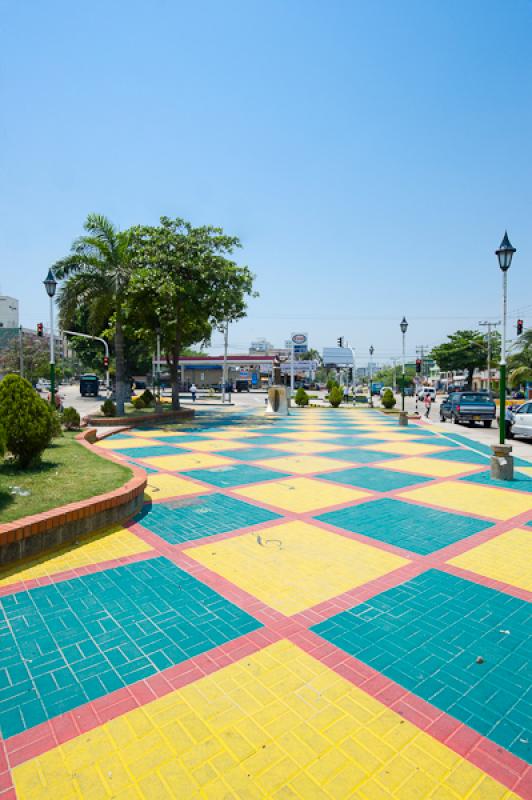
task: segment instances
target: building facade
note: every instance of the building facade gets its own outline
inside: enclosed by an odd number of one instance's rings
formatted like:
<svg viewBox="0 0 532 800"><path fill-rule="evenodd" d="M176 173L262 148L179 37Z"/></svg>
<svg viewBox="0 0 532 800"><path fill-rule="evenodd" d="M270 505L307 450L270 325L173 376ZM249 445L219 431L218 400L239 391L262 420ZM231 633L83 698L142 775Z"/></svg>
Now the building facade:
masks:
<svg viewBox="0 0 532 800"><path fill-rule="evenodd" d="M0 328L19 328L19 303L17 299L9 296L0 296Z"/></svg>

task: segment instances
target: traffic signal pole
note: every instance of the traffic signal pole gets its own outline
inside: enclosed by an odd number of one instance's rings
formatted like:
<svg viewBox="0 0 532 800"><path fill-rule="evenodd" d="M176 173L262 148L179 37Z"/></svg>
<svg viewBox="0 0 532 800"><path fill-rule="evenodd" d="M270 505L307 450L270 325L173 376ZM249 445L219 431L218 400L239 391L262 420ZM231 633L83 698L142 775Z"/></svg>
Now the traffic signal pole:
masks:
<svg viewBox="0 0 532 800"><path fill-rule="evenodd" d="M89 339L100 342L104 345L106 364L106 385L108 394L110 390L109 362L109 349L108 344L105 339L95 336L89 335L84 333L66 330L64 330L61 332L65 335L80 337Z"/></svg>

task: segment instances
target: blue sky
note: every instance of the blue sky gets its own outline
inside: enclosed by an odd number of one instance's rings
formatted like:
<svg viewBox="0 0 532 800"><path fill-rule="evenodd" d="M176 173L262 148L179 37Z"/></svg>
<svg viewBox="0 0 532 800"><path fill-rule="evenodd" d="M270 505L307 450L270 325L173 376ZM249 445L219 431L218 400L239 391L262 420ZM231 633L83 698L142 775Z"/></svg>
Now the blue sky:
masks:
<svg viewBox="0 0 532 800"><path fill-rule="evenodd" d="M0 34L1 94L0 291L20 298L23 325L47 321L47 300L41 283L51 262L66 253L89 211L105 212L119 227L156 222L160 215L183 216L195 224L216 224L241 237L244 247L238 258L256 273L260 298L251 303L248 318L231 329L232 350L245 350L253 337L264 336L280 345L292 331L309 331L311 344L320 348L343 334L363 357L371 343L378 361L400 353L399 321L405 313L409 321L408 350L437 343L451 331L500 314L500 275L494 254L506 227L517 251L509 277L511 329L518 315L532 322L532 89L532 4L527 0L445 0L378 0L281 0L117 1L18 3L4 1Z"/></svg>

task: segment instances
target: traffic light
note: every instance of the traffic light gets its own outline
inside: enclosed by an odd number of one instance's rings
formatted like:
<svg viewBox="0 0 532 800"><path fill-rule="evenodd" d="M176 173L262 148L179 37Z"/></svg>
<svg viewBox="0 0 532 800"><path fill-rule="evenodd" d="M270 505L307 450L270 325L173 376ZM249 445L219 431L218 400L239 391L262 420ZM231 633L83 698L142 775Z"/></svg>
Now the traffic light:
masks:
<svg viewBox="0 0 532 800"><path fill-rule="evenodd" d="M344 338L345 337L341 336L337 338L338 347L343 348L344 344Z"/></svg>
<svg viewBox="0 0 532 800"><path fill-rule="evenodd" d="M104 368L106 368L107 369L109 365L109 358L108 356L104 356L103 363Z"/></svg>
<svg viewBox="0 0 532 800"><path fill-rule="evenodd" d="M521 335L523 332L523 321L522 319L518 319L517 322L517 335Z"/></svg>
<svg viewBox="0 0 532 800"><path fill-rule="evenodd" d="M39 337L43 337L43 323L38 323L37 326L37 336Z"/></svg>
<svg viewBox="0 0 532 800"><path fill-rule="evenodd" d="M422 360L418 358L417 360L416 358L416 373L420 373L421 372L422 364Z"/></svg>

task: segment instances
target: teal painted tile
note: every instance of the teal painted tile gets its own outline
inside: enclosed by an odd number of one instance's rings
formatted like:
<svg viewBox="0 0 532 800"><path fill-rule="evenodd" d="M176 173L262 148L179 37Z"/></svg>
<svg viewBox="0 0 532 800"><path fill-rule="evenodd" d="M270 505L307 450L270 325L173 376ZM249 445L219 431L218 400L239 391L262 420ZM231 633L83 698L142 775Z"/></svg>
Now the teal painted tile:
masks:
<svg viewBox="0 0 532 800"><path fill-rule="evenodd" d="M429 570L421 575L370 599L313 627L314 632L349 654L375 668L407 689L529 763L532 759L532 750L529 729L532 689L529 678L532 661L532 627L530 623L530 605L524 600L437 570ZM476 663L479 656L483 657L483 663Z"/></svg>
<svg viewBox="0 0 532 800"><path fill-rule="evenodd" d="M349 484L349 485L380 492L386 492L421 483L430 482L431 479L425 476L408 474L397 472L391 470L368 467L360 467L352 469L338 470L333 472L320 475L321 479L337 483Z"/></svg>
<svg viewBox="0 0 532 800"><path fill-rule="evenodd" d="M176 455L182 452L179 448L166 445L157 445L157 446L126 448L122 449L118 448L113 452L119 453L131 459L143 459L160 456Z"/></svg>
<svg viewBox="0 0 532 800"><path fill-rule="evenodd" d="M0 732L5 739L87 702L211 649L260 627L259 622L208 587L164 558L154 558L0 598L0 674L10 668L15 679L0 687ZM69 664L67 656L77 644L81 650L89 640L92 644L93 654L84 661ZM57 619L64 622L62 626L53 625L54 635L47 637L47 656L35 657L40 651L36 643ZM143 629L157 631L157 650L150 649Z"/></svg>
<svg viewBox="0 0 532 800"><path fill-rule="evenodd" d="M178 499L145 506L136 519L142 526L171 544L177 544L255 525L279 518L278 514L240 500L220 494L212 494Z"/></svg>
<svg viewBox="0 0 532 800"><path fill-rule="evenodd" d="M378 500L322 514L316 517L320 521L388 543L422 555L426 555L492 526L492 522L412 504L389 498L384 498Z"/></svg>
<svg viewBox="0 0 532 800"><path fill-rule="evenodd" d="M385 453L353 447L343 450L332 450L318 454L321 456L329 457L353 463L365 463L380 462L395 459L401 457L395 454Z"/></svg>
<svg viewBox="0 0 532 800"><path fill-rule="evenodd" d="M487 471L461 478L460 480L506 489L511 489L526 492L532 492L532 477L515 471L513 481L504 481L491 478L490 472Z"/></svg>
<svg viewBox="0 0 532 800"><path fill-rule="evenodd" d="M251 447L240 450L230 450L230 444L228 441L228 449L217 453L218 455L242 461L258 461L270 458L277 458L286 453L277 450L270 449L266 447Z"/></svg>
<svg viewBox="0 0 532 800"><path fill-rule="evenodd" d="M230 488L247 484L262 482L282 478L286 478L286 474L278 471L270 470L246 464L229 465L207 469L198 469L188 472L180 473L201 481L223 488Z"/></svg>

